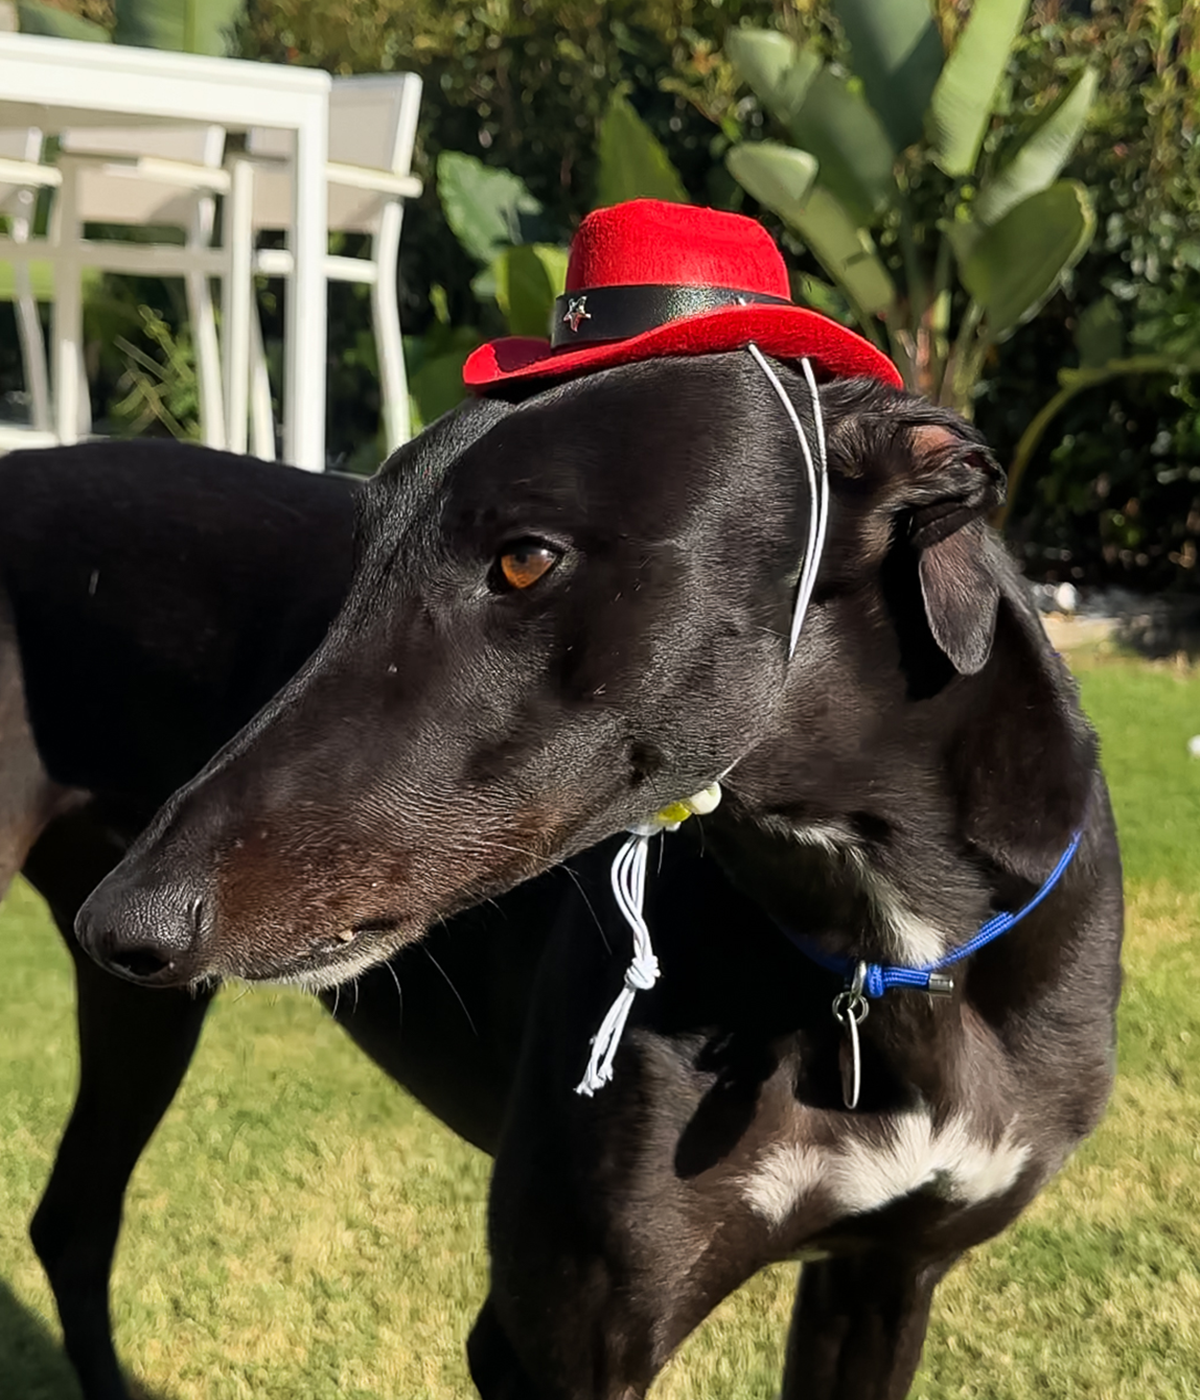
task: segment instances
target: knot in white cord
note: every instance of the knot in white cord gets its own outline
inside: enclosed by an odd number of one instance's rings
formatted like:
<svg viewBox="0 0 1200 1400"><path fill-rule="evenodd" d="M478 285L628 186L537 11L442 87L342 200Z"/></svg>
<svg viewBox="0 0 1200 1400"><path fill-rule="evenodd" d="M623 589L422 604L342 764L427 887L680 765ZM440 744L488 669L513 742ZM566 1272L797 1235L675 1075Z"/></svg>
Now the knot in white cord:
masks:
<svg viewBox="0 0 1200 1400"><path fill-rule="evenodd" d="M657 957L651 953L644 957L635 957L625 972L624 987L633 992L649 990L658 980L660 973Z"/></svg>
<svg viewBox="0 0 1200 1400"><path fill-rule="evenodd" d="M621 847L614 860L611 873L612 888L620 911L632 930L634 947L633 957L623 979L623 985L593 1040L588 1066L576 1092L589 1097L612 1078L615 1055L637 992L651 988L659 977L658 964L651 945L649 931L642 912L648 851L650 836L636 829Z"/></svg>

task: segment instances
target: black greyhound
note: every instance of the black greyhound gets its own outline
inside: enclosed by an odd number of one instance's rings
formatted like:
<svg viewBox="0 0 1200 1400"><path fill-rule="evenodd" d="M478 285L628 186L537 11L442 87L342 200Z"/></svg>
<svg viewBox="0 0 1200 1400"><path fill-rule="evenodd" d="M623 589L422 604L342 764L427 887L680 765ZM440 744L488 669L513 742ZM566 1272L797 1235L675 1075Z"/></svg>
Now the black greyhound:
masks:
<svg viewBox="0 0 1200 1400"><path fill-rule="evenodd" d="M187 1069L210 998L206 989L149 992L107 975L79 951L71 929L80 905L170 793L193 774L299 669L345 598L352 572L356 484L180 444L133 441L14 453L0 460L0 896L19 868L46 898L75 961L82 1070L78 1097L31 1234L55 1294L67 1349L88 1400L123 1400L126 1395L110 1336L108 1282L128 1177ZM391 972L381 968L331 1010L369 1054L468 1139L494 1152L539 942L535 917L482 926L466 917L432 939L437 966L420 952L396 963L406 996L403 1036L396 1035L396 992ZM457 997L469 1002L471 1034Z"/></svg>
<svg viewBox="0 0 1200 1400"><path fill-rule="evenodd" d="M834 505L808 624L789 663L786 640L810 502L793 427L750 355L740 352L626 365L535 393L452 456L420 442L363 491L362 549L348 601L315 656L248 729L173 799L81 912L76 931L94 958L145 985L206 985L212 977L289 978L325 986L395 952L437 921L577 853L720 776L726 799L702 825L706 858L674 836L651 888L651 917L667 979L636 1006L612 1084L591 1100L570 1091L623 964L598 943L592 918L608 852L572 861L580 887L562 887L493 1181L493 1291L471 1339L472 1372L484 1397L636 1397L714 1304L766 1262L806 1255L783 1385L786 1397L902 1397L916 1369L933 1287L960 1253L1010 1223L1097 1120L1111 1084L1122 912L1118 847L1092 734L1009 564L981 524L1001 495L1001 476L979 438L954 415L867 380L836 380L821 388ZM928 966L1040 896L1026 918L940 978L942 995L879 988L880 965ZM812 406L802 379L781 366L793 406L814 439ZM848 1070L862 1069L858 1108L846 1107Z"/></svg>

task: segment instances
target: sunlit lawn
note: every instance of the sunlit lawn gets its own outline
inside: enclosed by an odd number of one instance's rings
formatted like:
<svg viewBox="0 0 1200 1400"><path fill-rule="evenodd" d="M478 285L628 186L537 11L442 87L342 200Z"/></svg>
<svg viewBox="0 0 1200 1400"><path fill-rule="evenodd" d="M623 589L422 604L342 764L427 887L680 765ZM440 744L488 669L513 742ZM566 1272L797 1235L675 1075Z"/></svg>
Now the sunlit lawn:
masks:
<svg viewBox="0 0 1200 1400"><path fill-rule="evenodd" d="M160 1400L318 1400L322 1397L459 1397L469 1394L462 1343L484 1290L483 1210L489 1163L434 1122L367 1063L309 1001L288 994L223 996L211 1018L194 1069L133 1180L113 1291L118 1344L130 1371ZM1130 906L1118 1091L1102 1128L1014 1230L973 1255L942 1287L916 1395L932 1400L1200 1397L1200 939L1196 914L1200 763L1187 757L1186 740L1200 729L1200 675L1098 654L1079 664L1084 699L1100 730L1123 838ZM18 886L0 913L0 1281L0 1380L0 1397L64 1400L77 1394L57 1345L50 1295L24 1234L67 1110L75 1069L69 961L34 896ZM654 1393L674 1400L771 1397L777 1385L794 1271L782 1268L756 1278L696 1335Z"/></svg>

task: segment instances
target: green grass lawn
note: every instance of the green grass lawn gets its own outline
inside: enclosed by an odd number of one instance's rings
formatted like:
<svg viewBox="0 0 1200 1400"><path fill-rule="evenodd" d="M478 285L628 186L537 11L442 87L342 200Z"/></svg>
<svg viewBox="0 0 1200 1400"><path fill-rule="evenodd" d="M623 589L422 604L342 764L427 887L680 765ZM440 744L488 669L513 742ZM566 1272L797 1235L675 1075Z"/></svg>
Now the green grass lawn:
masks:
<svg viewBox="0 0 1200 1400"><path fill-rule="evenodd" d="M313 1003L296 994L224 994L211 1016L193 1071L133 1179L113 1287L118 1348L150 1400L305 1400L393 1397L445 1400L470 1394L462 1345L485 1285L484 1200L490 1163L430 1119L356 1052ZM1189 759L1185 742L1200 729L1200 675L1097 654L1079 665L1084 702L1100 730L1122 836L1130 910L1117 1092L1102 1128L1016 1227L972 1256L942 1285L916 1395L928 1400L1185 1399L1200 1396L1200 941L1198 934L1200 762ZM65 1400L78 1394L58 1348L51 1298L25 1233L68 1108L76 1068L69 961L35 896L18 885L0 912L5 960L0 1002L0 1395L27 1400ZM777 1268L754 1279L695 1335L654 1391L662 1399L766 1400L777 1386L795 1271Z"/></svg>

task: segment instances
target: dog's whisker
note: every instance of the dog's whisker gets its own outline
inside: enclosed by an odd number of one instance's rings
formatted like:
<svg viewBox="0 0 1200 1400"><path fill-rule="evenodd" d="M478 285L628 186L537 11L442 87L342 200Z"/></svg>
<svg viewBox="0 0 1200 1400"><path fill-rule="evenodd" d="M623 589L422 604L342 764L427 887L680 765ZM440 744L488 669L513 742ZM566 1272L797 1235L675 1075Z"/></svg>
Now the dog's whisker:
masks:
<svg viewBox="0 0 1200 1400"><path fill-rule="evenodd" d="M579 894L601 937L607 952L612 953L612 948L603 925L598 916L579 877L569 864L565 864L559 868L564 870L575 885Z"/></svg>
<svg viewBox="0 0 1200 1400"><path fill-rule="evenodd" d="M399 1008L399 1024L402 1025L403 1021L403 994L397 974L390 959L383 964L391 976L397 992Z"/></svg>
<svg viewBox="0 0 1200 1400"><path fill-rule="evenodd" d="M479 1033L465 1002L447 973L426 945L422 942L421 947L429 959L445 980L460 1005L473 1033L478 1037Z"/></svg>

